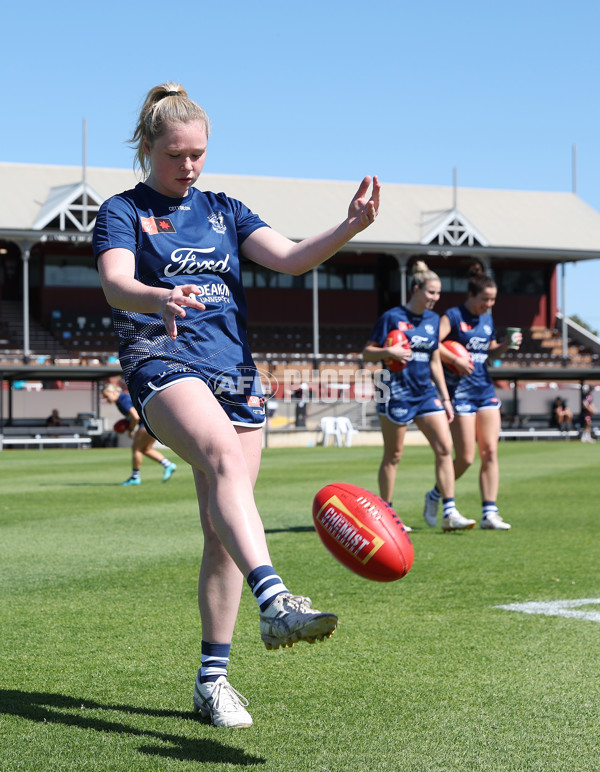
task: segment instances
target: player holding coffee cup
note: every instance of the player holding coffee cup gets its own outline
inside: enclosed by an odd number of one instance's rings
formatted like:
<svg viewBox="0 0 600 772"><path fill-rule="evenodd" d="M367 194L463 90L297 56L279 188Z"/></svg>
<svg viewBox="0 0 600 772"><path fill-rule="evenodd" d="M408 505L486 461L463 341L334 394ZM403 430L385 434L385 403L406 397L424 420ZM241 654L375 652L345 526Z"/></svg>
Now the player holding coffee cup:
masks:
<svg viewBox="0 0 600 772"><path fill-rule="evenodd" d="M506 339L507 339L507 348L511 350L519 350L522 340L522 335L521 328L515 327L508 327Z"/></svg>

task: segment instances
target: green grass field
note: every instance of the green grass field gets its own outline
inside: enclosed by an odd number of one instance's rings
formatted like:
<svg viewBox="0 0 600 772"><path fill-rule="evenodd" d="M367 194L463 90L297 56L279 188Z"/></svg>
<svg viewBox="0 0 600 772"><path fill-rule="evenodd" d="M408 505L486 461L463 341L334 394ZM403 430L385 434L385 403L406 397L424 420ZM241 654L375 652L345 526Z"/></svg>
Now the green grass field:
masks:
<svg viewBox="0 0 600 772"><path fill-rule="evenodd" d="M399 582L381 585L355 576L330 557L311 526L313 494L327 482L346 481L374 490L380 448L308 448L265 451L257 495L275 565L293 592L310 595L316 607L339 614L339 631L327 642L268 652L259 639L257 606L245 589L229 668L232 684L248 698L255 726L245 730L219 730L193 716L190 698L199 661L200 637L195 595L201 540L191 472L183 463L169 484L162 484L159 466L145 461L142 487L120 488L130 469L127 449L16 451L0 452L0 769L36 771L263 770L267 772L353 772L522 770L574 772L600 769L600 623L578 616L600 607L589 603L571 617L527 614L496 608L502 604L600 598L600 444L524 442L501 444L501 511L513 531L446 534L426 527L421 516L423 494L433 481L433 456L427 447L407 447L399 472L395 505L401 517L414 528L415 563L411 572ZM477 471L473 469L457 485L457 502L464 515L479 518Z"/></svg>

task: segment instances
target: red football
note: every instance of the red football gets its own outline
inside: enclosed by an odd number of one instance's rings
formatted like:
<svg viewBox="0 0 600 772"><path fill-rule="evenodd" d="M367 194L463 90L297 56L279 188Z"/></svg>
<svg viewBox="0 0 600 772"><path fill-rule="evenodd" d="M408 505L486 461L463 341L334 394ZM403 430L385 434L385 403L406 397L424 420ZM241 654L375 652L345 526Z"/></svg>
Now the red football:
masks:
<svg viewBox="0 0 600 772"><path fill-rule="evenodd" d="M410 343L406 335L399 329L396 328L389 331L384 343L384 347L387 348L398 343L402 343L405 348L410 348ZM406 368L407 362L401 362L391 357L384 359L384 363L388 370L392 372L398 372Z"/></svg>
<svg viewBox="0 0 600 772"><path fill-rule="evenodd" d="M327 485L316 494L313 503L313 518L316 530L324 545L338 561L357 574L374 581L387 582L394 581L406 575L412 566L414 557L413 546L400 518L384 501L374 494L355 485L340 482Z"/></svg>
<svg viewBox="0 0 600 772"><path fill-rule="evenodd" d="M127 418L122 418L117 421L113 426L113 430L118 433L123 433L129 429L130 423Z"/></svg>
<svg viewBox="0 0 600 772"><path fill-rule="evenodd" d="M472 361L472 358L470 353L462 344L457 341L451 340L446 340L441 343L447 350L461 358L465 358ZM457 369L452 365L444 362L445 367L452 372L458 374Z"/></svg>

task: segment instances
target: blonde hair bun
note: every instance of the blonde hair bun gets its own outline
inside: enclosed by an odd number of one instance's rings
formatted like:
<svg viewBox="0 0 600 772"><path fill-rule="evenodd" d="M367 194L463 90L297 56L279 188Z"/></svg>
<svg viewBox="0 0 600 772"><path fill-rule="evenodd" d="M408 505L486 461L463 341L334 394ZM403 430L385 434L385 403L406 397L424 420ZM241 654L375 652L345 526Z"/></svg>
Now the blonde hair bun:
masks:
<svg viewBox="0 0 600 772"><path fill-rule="evenodd" d="M429 268L427 264L422 260L418 260L413 264L412 273L411 289L417 287L421 288L429 281L439 281L439 276Z"/></svg>

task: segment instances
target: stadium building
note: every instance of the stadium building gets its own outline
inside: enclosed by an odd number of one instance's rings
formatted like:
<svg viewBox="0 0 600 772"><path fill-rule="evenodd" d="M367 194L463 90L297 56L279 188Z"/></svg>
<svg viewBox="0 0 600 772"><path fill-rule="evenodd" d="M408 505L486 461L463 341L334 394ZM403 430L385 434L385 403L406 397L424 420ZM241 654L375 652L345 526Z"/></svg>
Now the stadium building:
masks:
<svg viewBox="0 0 600 772"><path fill-rule="evenodd" d="M465 299L467 267L475 257L493 274L500 292L494 315L497 327L518 326L524 329L523 350L492 366L493 376L509 381L526 378L598 380L600 340L572 322L562 325L565 262L600 259L600 214L573 193L481 189L383 183L381 213L374 225L357 236L326 264L300 277L274 273L248 262L243 272L249 308L249 338L256 358L275 370L292 366L360 367L360 352L377 317L386 309L406 299L412 263L423 258L442 278L442 297L436 309L439 313ZM137 183L133 170L0 163L0 359L4 378L46 377L58 367L98 367L97 377L118 372L117 343L92 257L91 238L96 212L104 199ZM244 202L274 228L296 241L319 232L343 219L358 182L352 182L203 174L199 181L203 188L226 193Z"/></svg>

